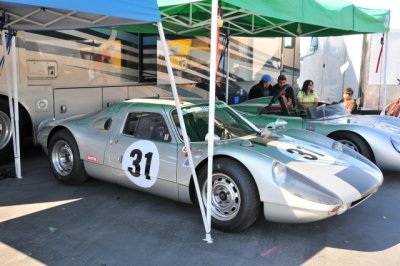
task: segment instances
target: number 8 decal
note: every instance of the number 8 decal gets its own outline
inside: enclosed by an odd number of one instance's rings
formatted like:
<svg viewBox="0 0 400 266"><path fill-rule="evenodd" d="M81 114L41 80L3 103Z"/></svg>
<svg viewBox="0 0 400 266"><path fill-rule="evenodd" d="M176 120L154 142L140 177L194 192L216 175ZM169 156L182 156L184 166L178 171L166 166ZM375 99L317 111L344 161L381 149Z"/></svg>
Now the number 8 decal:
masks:
<svg viewBox="0 0 400 266"><path fill-rule="evenodd" d="M129 179L134 183L139 186L144 188L148 188L154 185L157 179L159 170L159 154L158 150L156 146L153 142L145 140L141 140L131 144L126 150L123 156L122 164L122 168Z"/></svg>

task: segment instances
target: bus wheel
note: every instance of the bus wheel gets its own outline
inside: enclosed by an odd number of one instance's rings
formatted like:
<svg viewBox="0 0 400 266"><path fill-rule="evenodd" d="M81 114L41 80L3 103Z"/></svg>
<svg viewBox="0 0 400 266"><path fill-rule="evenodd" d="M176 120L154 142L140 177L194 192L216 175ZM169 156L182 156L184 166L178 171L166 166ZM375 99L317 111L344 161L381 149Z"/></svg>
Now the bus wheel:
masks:
<svg viewBox="0 0 400 266"><path fill-rule="evenodd" d="M4 162L5 161L11 161L13 156L12 131L11 124L11 122L9 113L9 105L7 101L2 99L0 99L0 161Z"/></svg>

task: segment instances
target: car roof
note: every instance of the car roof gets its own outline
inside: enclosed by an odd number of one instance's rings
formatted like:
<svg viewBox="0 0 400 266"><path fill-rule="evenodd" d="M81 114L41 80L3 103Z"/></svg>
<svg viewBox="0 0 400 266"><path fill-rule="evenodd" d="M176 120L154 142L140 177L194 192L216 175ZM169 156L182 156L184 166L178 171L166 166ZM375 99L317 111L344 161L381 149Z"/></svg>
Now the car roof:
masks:
<svg viewBox="0 0 400 266"><path fill-rule="evenodd" d="M165 107L170 107L170 109L174 109L176 107L175 102L173 98L134 98L136 99L132 99L124 101L124 103L132 104L155 105L162 105ZM182 104L181 102L181 107L185 107L200 104L209 103L209 99L193 98L184 98Z"/></svg>

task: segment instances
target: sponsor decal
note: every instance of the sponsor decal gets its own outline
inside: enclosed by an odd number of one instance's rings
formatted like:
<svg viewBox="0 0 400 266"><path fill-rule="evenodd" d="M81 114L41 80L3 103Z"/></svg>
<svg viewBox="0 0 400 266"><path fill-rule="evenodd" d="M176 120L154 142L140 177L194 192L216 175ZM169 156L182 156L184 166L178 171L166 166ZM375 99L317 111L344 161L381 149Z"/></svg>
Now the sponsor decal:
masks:
<svg viewBox="0 0 400 266"><path fill-rule="evenodd" d="M306 130L311 131L315 131L315 126L313 125L308 125L306 128Z"/></svg>
<svg viewBox="0 0 400 266"><path fill-rule="evenodd" d="M187 146L183 146L181 150L184 156L187 157L188 157L188 151L186 147ZM189 152L191 148L192 147L189 147Z"/></svg>
<svg viewBox="0 0 400 266"><path fill-rule="evenodd" d="M190 164L188 159L186 158L182 165L182 167L190 167Z"/></svg>
<svg viewBox="0 0 400 266"><path fill-rule="evenodd" d="M200 158L204 153L205 149L202 147L197 147L193 152L193 157L198 158Z"/></svg>
<svg viewBox="0 0 400 266"><path fill-rule="evenodd" d="M91 155L88 155L87 158L87 160L93 162L97 162L97 158Z"/></svg>
<svg viewBox="0 0 400 266"><path fill-rule="evenodd" d="M122 164L122 168L129 179L130 180L137 185L144 188L148 188L154 185L157 179L159 171L160 162L159 153L157 147L153 142L146 140L141 140L133 143L127 148L123 156Z"/></svg>

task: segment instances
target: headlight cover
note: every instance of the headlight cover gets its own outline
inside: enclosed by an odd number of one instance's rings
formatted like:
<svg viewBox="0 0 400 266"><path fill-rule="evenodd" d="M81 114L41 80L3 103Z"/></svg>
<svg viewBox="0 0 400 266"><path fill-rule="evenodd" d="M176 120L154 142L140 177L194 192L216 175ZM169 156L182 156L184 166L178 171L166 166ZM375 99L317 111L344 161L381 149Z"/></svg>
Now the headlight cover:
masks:
<svg viewBox="0 0 400 266"><path fill-rule="evenodd" d="M334 141L332 144L332 149L340 152L343 152L343 149L344 145L338 141Z"/></svg>
<svg viewBox="0 0 400 266"><path fill-rule="evenodd" d="M276 184L280 187L284 189L298 197L318 203L330 205L338 205L343 203L335 194L331 192L300 174L293 170L289 168L284 164L277 161L273 162L272 172L273 178Z"/></svg>
<svg viewBox="0 0 400 266"><path fill-rule="evenodd" d="M337 151L342 152L360 161L374 169L378 171L380 171L380 170L375 164L359 153L337 141L334 141L331 148Z"/></svg>
<svg viewBox="0 0 400 266"><path fill-rule="evenodd" d="M400 153L400 140L396 138L391 137L391 142L396 151Z"/></svg>

